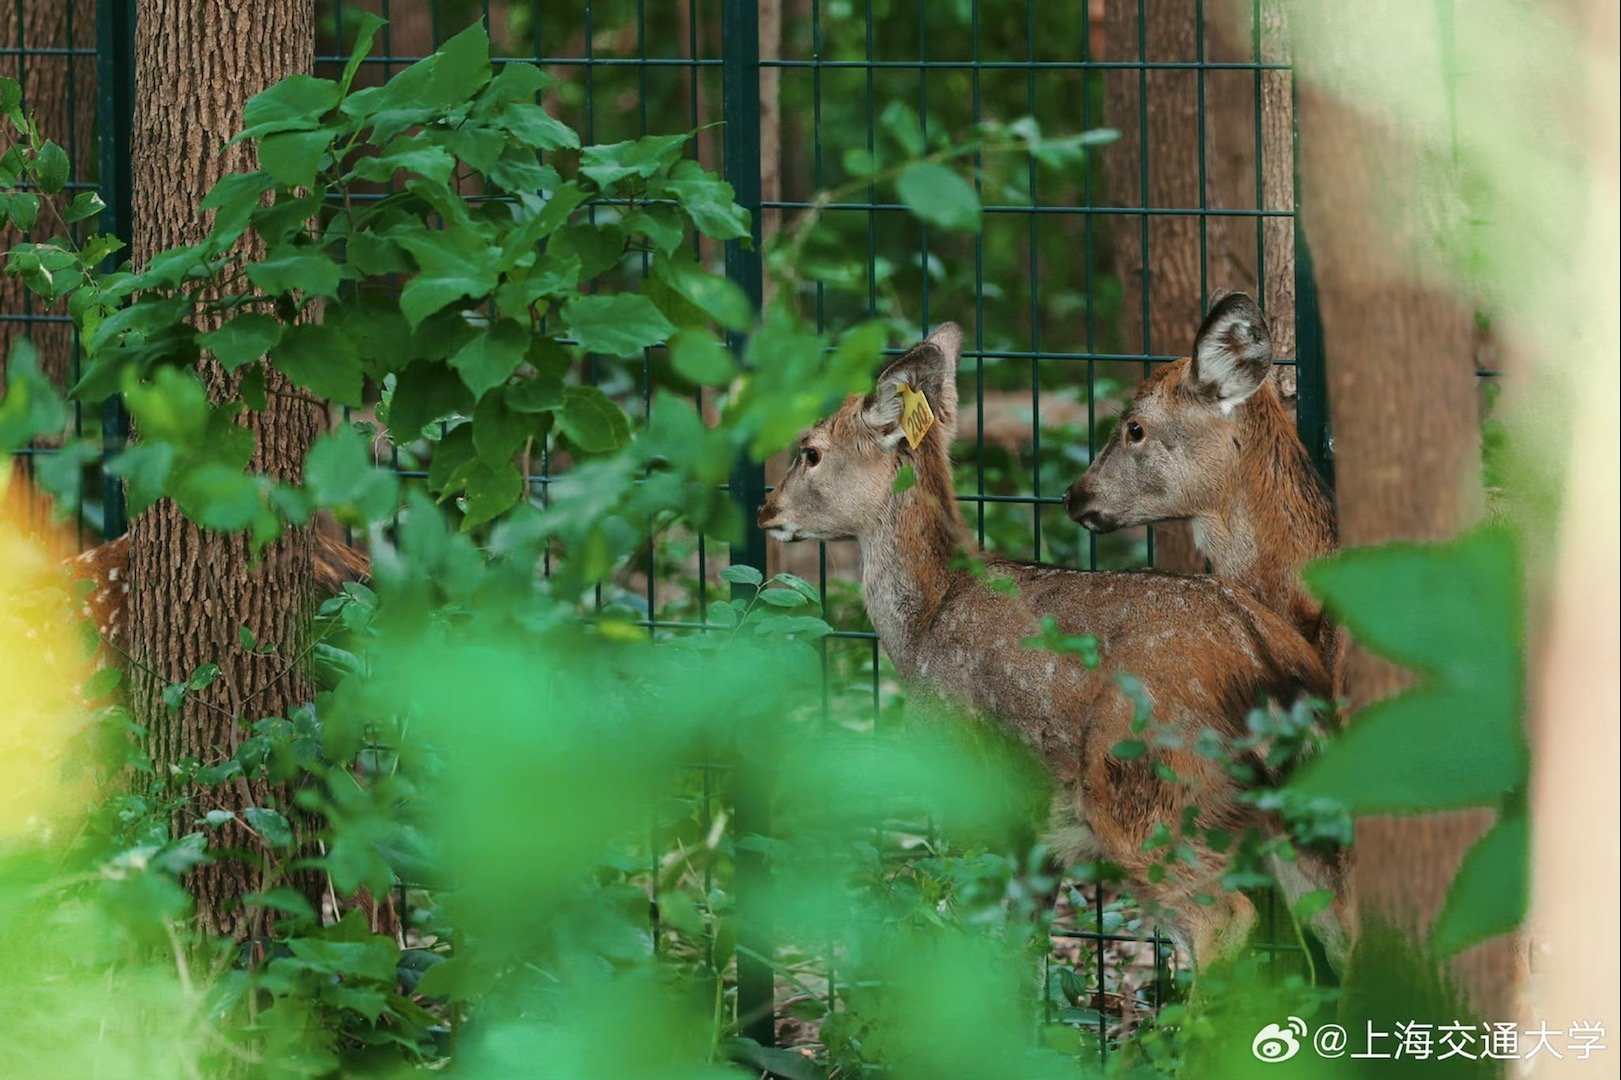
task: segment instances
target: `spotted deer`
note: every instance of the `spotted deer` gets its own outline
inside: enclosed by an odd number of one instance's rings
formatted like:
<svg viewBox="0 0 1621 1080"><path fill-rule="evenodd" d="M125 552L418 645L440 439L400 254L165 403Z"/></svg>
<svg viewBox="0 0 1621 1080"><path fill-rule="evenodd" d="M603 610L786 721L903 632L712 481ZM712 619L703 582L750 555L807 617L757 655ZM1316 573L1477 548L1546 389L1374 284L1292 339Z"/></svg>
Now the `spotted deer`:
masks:
<svg viewBox="0 0 1621 1080"><path fill-rule="evenodd" d="M1249 296L1235 292L1215 303L1195 336L1192 355L1161 367L1143 382L1111 435L1083 475L1067 491L1064 502L1069 516L1094 533L1177 520L1189 520L1195 543L1219 578L1243 585L1313 643L1337 687L1343 636L1302 584L1299 571L1304 563L1332 552L1337 546L1336 514L1279 395L1267 377L1273 362L1272 342L1263 313Z"/></svg>
<svg viewBox="0 0 1621 1080"><path fill-rule="evenodd" d="M957 420L956 370L962 334L949 323L884 369L872 394L853 397L799 439L797 458L759 510L758 523L779 541L855 539L859 542L866 608L885 650L907 682L978 711L1018 736L1040 756L1057 781L1053 841L1063 859L1105 858L1125 869L1132 891L1191 953L1196 967L1230 957L1244 945L1256 915L1246 897L1220 888L1221 859L1199 844L1197 864L1160 875L1145 844L1162 825L1176 832L1185 810L1194 813L1200 828L1239 833L1252 824L1269 833L1278 826L1244 802L1228 770L1191 748L1203 728L1234 736L1244 730L1247 712L1263 697L1284 703L1323 691L1327 679L1312 647L1284 620L1241 589L1212 577L1179 577L1148 572L1098 573L974 554L953 490L949 450ZM1157 724L1181 735L1180 743L1134 759L1113 756L1111 748L1132 737L1134 703L1116 676L1128 673L1140 679ZM1095 671L1075 656L1030 648L1024 642L1051 615L1066 633L1094 635L1102 662ZM1337 886L1336 865L1323 860L1310 866L1310 887ZM1168 764L1180 780L1161 779L1154 762ZM912 467L913 483L896 483L904 465ZM1345 939L1329 927L1330 950ZM1000 577L1015 587L992 587Z"/></svg>
<svg viewBox="0 0 1621 1080"><path fill-rule="evenodd" d="M74 576L90 581L93 587L84 602L82 613L96 628L102 640L121 653L128 649L129 539L127 534L86 550L68 562ZM323 596L341 592L344 582L363 580L369 576L370 564L365 554L342 541L315 530L314 573L317 589Z"/></svg>

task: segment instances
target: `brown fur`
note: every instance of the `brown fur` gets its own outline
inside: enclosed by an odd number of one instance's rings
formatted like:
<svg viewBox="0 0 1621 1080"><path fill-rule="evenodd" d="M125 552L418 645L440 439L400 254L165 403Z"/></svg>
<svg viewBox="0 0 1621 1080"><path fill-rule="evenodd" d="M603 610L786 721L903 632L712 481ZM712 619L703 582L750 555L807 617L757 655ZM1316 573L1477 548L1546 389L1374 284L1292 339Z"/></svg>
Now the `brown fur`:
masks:
<svg viewBox="0 0 1621 1080"><path fill-rule="evenodd" d="M1236 294L1214 308L1194 347L1239 358L1247 347L1255 358L1247 383L1255 388L1224 410L1191 358L1182 358L1157 370L1140 385L1112 435L1065 497L1072 518L1098 531L1176 520L1190 520L1197 545L1216 575L1244 585L1315 644L1326 668L1338 673L1340 633L1300 581L1301 566L1337 548L1336 512L1274 387L1264 376L1271 363L1270 344L1260 314L1248 297ZM1147 432L1141 443L1132 443L1126 434L1134 421Z"/></svg>
<svg viewBox="0 0 1621 1080"><path fill-rule="evenodd" d="M801 455L760 510L760 524L783 539L859 539L867 606L885 650L908 682L968 705L1012 730L1040 754L1065 793L1056 819L1069 858L1104 857L1125 869L1136 895L1161 915L1202 965L1241 946L1255 913L1245 897L1219 888L1222 860L1199 848L1199 866L1173 869L1157 884L1148 879L1157 855L1142 848L1160 824L1177 831L1184 808L1196 807L1200 826L1240 832L1247 826L1273 827L1238 799L1226 769L1191 750L1196 734L1205 727L1236 735L1257 699L1325 692L1326 678L1313 650L1287 623L1243 590L1216 579L1144 573L1102 574L984 556L983 574L963 567L961 556L973 550L953 491L948 451L956 415L955 367L961 332L949 325L886 369L873 396L852 399L801 439ZM1155 725L1180 732L1184 746L1150 751L1175 769L1182 783L1166 783L1153 774L1149 760L1121 761L1109 751L1132 733L1133 704L1115 679L1122 672L1139 677L1153 704ZM1100 670L1090 671L1076 658L1024 646L1047 614L1055 617L1065 633L1095 635L1103 658ZM939 421L915 451L896 436L896 381L905 381L925 392ZM895 492L897 473L910 463L917 482L905 492ZM1017 586L1011 596L990 586L1000 576Z"/></svg>
<svg viewBox="0 0 1621 1080"><path fill-rule="evenodd" d="M1263 314L1248 296L1234 293L1215 304L1196 337L1192 355L1164 366L1142 382L1111 436L1087 470L1065 494L1069 516L1096 531L1176 520L1191 521L1194 540L1217 577L1245 587L1310 641L1330 679L1329 695L1340 698L1347 639L1302 584L1300 572L1305 563L1332 553L1338 545L1335 510L1270 379L1272 349ZM1336 890L1333 920L1314 923L1324 939L1348 948L1343 935L1354 933L1355 917L1345 892L1349 853L1305 854L1297 865L1276 867L1286 892L1326 886Z"/></svg>

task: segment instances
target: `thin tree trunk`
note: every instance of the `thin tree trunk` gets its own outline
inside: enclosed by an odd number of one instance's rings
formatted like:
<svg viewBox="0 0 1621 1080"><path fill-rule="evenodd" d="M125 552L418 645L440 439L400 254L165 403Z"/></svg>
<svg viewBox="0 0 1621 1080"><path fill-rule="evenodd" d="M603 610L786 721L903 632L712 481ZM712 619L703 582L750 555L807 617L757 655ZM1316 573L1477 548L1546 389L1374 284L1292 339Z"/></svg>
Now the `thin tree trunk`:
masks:
<svg viewBox="0 0 1621 1080"><path fill-rule="evenodd" d="M1106 122L1121 132L1121 139L1104 153L1109 203L1119 207L1190 208L1199 207L1199 128L1197 74L1190 70L1110 70L1105 77ZM1193 215L1128 215L1113 216L1114 264L1122 286L1121 351L1179 355L1189 347L1200 320L1199 218ZM1190 62L1198 56L1194 8L1180 0L1145 0L1141 23L1136 0L1107 0L1101 46L1102 60ZM1204 568L1186 524L1155 526L1155 566L1173 573L1201 573ZM1145 139L1147 176L1143 171Z"/></svg>
<svg viewBox="0 0 1621 1080"><path fill-rule="evenodd" d="M1473 365L1473 312L1433 262L1456 191L1449 158L1424 148L1395 107L1360 96L1354 108L1329 94L1353 68L1364 79L1391 60L1364 52L1351 55L1337 43L1359 39L1338 20L1377 18L1360 7L1323 4L1316 14L1313 66L1303 67L1300 118L1303 202L1317 266L1334 430L1340 533L1345 546L1450 538L1477 519L1482 509L1479 396ZM1490 811L1359 819L1352 887L1364 923L1382 923L1424 942L1465 852L1492 822ZM1449 967L1450 975L1481 1018L1510 1019L1524 974L1523 941L1517 933L1492 940L1461 955ZM1355 647L1344 671L1346 692L1357 709L1409 686L1409 674ZM1446 94L1438 50L1434 70L1392 70L1381 75L1412 93Z"/></svg>
<svg viewBox="0 0 1621 1080"><path fill-rule="evenodd" d="M42 138L54 141L68 153L72 168L70 179L80 181L92 178L97 148L95 133L96 80L95 73L96 14L94 0L27 0L0 16L0 49L41 50L41 54L21 56L0 52L0 74L17 79L22 86L24 107L30 111ZM39 352L41 367L57 386L65 388L73 379L73 339L70 325L66 321L26 323L18 320L25 315L66 317L60 306L49 308L30 295L20 278L0 274L0 369L17 337L28 336ZM59 231L58 217L43 209L33 236L43 239ZM0 232L0 251L6 251L25 238L9 225ZM49 198L61 209L73 195L69 191ZM77 56L65 52L45 53L44 50L92 49L91 55Z"/></svg>
<svg viewBox="0 0 1621 1080"><path fill-rule="evenodd" d="M1238 68L1207 73L1207 166L1210 207L1229 210L1291 213L1294 206L1294 125L1291 72L1284 70L1255 71ZM1291 358L1295 352L1294 224L1291 216L1218 215L1208 219L1210 289L1244 290L1260 299L1267 314L1277 355ZM1259 0L1259 51L1256 42L1256 7L1211 8L1207 60L1246 65L1290 62L1285 0ZM1282 365L1273 368L1274 384L1291 408L1295 392L1295 368Z"/></svg>
<svg viewBox="0 0 1621 1080"><path fill-rule="evenodd" d="M132 707L149 731L149 749L161 779L186 758L212 764L228 756L242 740L246 723L260 716L282 715L311 696L301 670L285 670L300 655L312 582L312 545L308 530L291 530L250 567L247 538L200 531L165 500L133 522L131 533L131 642L139 667L132 674ZM222 174L255 167L250 147L224 144L240 128L243 107L250 96L287 75L309 70L313 62L314 23L313 0L241 0L228 8L185 0L140 0L136 46L137 88L133 142L134 258L138 263L169 247L199 241L208 226L195 207ZM284 479L297 480L308 447L323 425L323 410L272 374L268 408L245 419L257 442L251 467ZM248 938L260 930L234 902L244 893L275 883L241 861L221 859L188 875L200 923L209 930ZM292 816L290 791L255 782L200 792L208 808L271 805ZM210 661L222 664L223 677L172 713L160 704L163 687ZM233 823L211 835L217 846L267 852L248 830ZM231 381L218 365L205 359L200 372L216 400L228 395ZM236 645L241 626L278 650L274 655L247 652ZM319 881L304 873L294 879L319 910ZM245 240L239 255L253 254L253 240Z"/></svg>

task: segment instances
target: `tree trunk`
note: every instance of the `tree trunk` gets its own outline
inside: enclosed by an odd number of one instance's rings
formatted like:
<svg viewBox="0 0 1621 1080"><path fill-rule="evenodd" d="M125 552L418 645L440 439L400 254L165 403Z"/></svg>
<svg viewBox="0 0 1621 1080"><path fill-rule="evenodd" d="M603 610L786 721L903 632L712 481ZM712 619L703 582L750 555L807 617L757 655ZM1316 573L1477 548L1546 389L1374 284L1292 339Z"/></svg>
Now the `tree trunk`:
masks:
<svg viewBox="0 0 1621 1080"><path fill-rule="evenodd" d="M1381 78L1414 94L1446 94L1438 49L1434 69L1413 70L1410 52L1401 54L1409 69L1379 72L1397 61L1368 49L1349 56L1342 43L1359 37L1339 21L1377 18L1359 6L1319 5L1311 44L1316 63L1302 66L1300 104L1303 203L1317 267L1334 431L1340 536L1347 548L1397 540L1439 540L1453 537L1481 513L1480 398L1473 366L1473 311L1432 260L1441 247L1450 206L1458 192L1446 148L1426 148L1395 106L1360 94L1354 108L1331 95L1349 84L1342 76L1355 69L1359 80ZM1352 888L1364 923L1381 922L1418 941L1425 940L1465 851L1492 822L1491 812L1478 811L1358 820ZM1450 964L1450 975L1481 1018L1511 1019L1524 965L1521 936L1507 935L1467 951ZM1356 709L1409 686L1410 675L1354 647L1345 670L1345 689Z"/></svg>
<svg viewBox="0 0 1621 1080"><path fill-rule="evenodd" d="M1113 206L1148 208L1198 208L1199 200L1198 73L1187 69L1138 71L1120 68L1105 74L1105 121L1122 135L1104 154L1108 199ZM1199 218L1191 215L1128 215L1111 215L1115 268L1122 285L1121 349L1125 352L1178 355L1186 351L1201 320ZM1181 0L1145 0L1139 22L1137 0L1107 0L1101 60L1192 62L1198 53L1194 8ZM1171 572L1194 574L1205 570L1186 523L1155 526L1155 566ZM1145 139L1147 176L1143 171Z"/></svg>
<svg viewBox="0 0 1621 1080"><path fill-rule="evenodd" d="M1207 167L1210 207L1228 210L1291 213L1295 202L1294 124L1291 71L1282 70L1255 71L1238 68L1207 73ZM1268 317L1277 356L1295 356L1294 222L1291 216L1220 215L1209 218L1208 275L1211 289L1244 290L1259 298ZM1206 56L1209 61L1242 64L1290 62L1285 0L1259 0L1259 51L1255 39L1254 9L1218 6L1210 10L1211 22ZM1279 365L1273 371L1274 384L1291 409L1295 393L1295 368Z"/></svg>
<svg viewBox="0 0 1621 1080"><path fill-rule="evenodd" d="M131 576L132 708L149 732L149 749L160 779L186 758L212 764L229 756L243 739L246 724L261 716L281 715L312 696L301 670L286 668L301 652L312 585L312 545L308 530L291 530L265 551L258 567L250 567L247 538L200 531L165 500L132 523ZM138 263L171 246L197 242L209 227L195 207L222 174L256 167L249 145L224 145L238 129L247 98L283 77L311 69L314 37L313 0L245 0L230 6L196 4L191 0L140 0L136 46L137 87L132 154L134 217L133 256ZM309 445L322 427L322 410L273 372L267 410L245 416L256 442L252 468L296 481ZM188 875L201 927L245 939L261 930L234 902L243 894L276 882L244 862L221 859ZM269 805L292 817L291 792L256 782L201 791L194 810ZM208 661L221 663L223 676L172 713L161 705L162 689ZM234 822L210 835L215 845L266 855L267 849L244 827ZM216 363L205 359L200 372L216 400L228 395L231 380ZM237 647L241 626L278 650L269 656ZM304 873L294 881L319 908L319 881ZM255 253L251 236L238 254Z"/></svg>
<svg viewBox="0 0 1621 1080"><path fill-rule="evenodd" d="M22 86L24 106L31 114L42 138L54 141L68 153L72 168L70 180L83 181L93 177L97 148L95 133L96 82L95 77L96 14L94 0L27 0L0 16L0 50L90 50L88 55L73 55L69 52L22 56L0 52L0 74L17 79ZM29 294L20 278L0 274L0 369L17 337L28 336L38 350L41 367L57 386L65 388L73 379L73 335L62 308L47 308ZM59 219L44 207L33 233L40 239L60 231ZM0 234L0 251L6 251L25 238L9 225ZM64 321L27 323L18 320L25 315L58 316ZM62 209L73 195L65 192L55 196L41 196Z"/></svg>

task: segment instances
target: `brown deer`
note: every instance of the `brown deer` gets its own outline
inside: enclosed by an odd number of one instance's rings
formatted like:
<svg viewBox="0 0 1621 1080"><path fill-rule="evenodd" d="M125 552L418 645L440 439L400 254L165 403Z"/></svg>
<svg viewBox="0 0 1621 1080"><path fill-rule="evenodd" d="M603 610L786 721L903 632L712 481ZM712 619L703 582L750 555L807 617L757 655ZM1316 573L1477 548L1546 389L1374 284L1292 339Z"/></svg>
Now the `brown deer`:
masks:
<svg viewBox="0 0 1621 1080"><path fill-rule="evenodd" d="M1342 635L1301 583L1299 571L1304 563L1332 552L1337 546L1336 513L1278 394L1267 377L1273 362L1272 342L1263 313L1249 296L1235 292L1215 303L1196 335L1192 355L1161 367L1142 383L1112 434L1083 475L1067 491L1064 504L1070 517L1093 532L1178 520L1189 520L1195 543L1218 577L1248 587L1267 607L1288 619L1316 648L1338 691Z"/></svg>
<svg viewBox="0 0 1621 1080"><path fill-rule="evenodd" d="M1064 859L1105 858L1124 868L1136 897L1157 914L1201 967L1234 954L1246 940L1256 914L1247 897L1220 888L1221 860L1199 844L1197 866L1175 868L1157 881L1145 844L1161 825L1176 831L1186 809L1195 812L1200 829L1276 828L1243 801L1227 769L1192 750L1195 735L1207 727L1231 737L1243 731L1247 712L1264 696L1284 703L1325 689L1326 676L1311 646L1281 618L1244 591L1216 578L1086 571L973 555L953 489L949 450L957 419L956 371L962 331L949 323L883 370L873 394L853 397L800 438L797 459L759 510L759 524L780 541L857 539L861 548L866 608L886 652L906 681L975 709L1018 735L1040 755L1058 783L1054 841ZM1126 672L1141 680L1157 724L1180 734L1180 744L1152 750L1179 780L1161 779L1150 757L1116 758L1110 749L1132 736L1133 702L1115 676ZM1076 656L1038 650L1023 644L1049 614L1067 634L1091 633L1098 642L1102 666L1092 671ZM1305 853L1300 884L1338 885L1337 864ZM1323 935L1333 951L1346 937L1331 926ZM897 484L903 466L910 466L916 481Z"/></svg>

